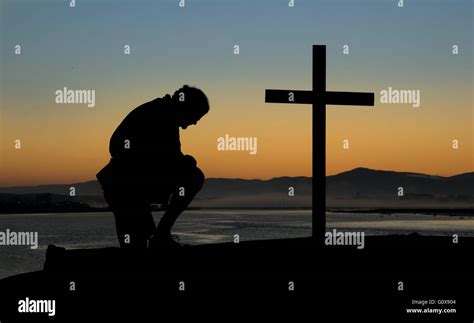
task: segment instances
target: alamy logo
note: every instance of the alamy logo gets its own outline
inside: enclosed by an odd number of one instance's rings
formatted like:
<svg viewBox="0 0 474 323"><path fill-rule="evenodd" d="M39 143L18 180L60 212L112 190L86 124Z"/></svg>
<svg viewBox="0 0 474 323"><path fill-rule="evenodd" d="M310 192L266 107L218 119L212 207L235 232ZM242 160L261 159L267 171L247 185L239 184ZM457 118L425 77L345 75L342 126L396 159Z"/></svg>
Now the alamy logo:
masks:
<svg viewBox="0 0 474 323"><path fill-rule="evenodd" d="M420 106L421 102L420 90L402 90L392 89L392 87L388 87L388 89L380 91L380 102L384 104L412 104L412 106L416 108Z"/></svg>
<svg viewBox="0 0 474 323"><path fill-rule="evenodd" d="M0 245L7 246L30 246L31 249L37 249L38 245L38 232L16 232L6 229L5 232L0 231Z"/></svg>
<svg viewBox="0 0 474 323"><path fill-rule="evenodd" d="M219 137L217 140L217 151L249 151L250 155L255 155L257 152L257 137L232 137L227 134L223 137Z"/></svg>
<svg viewBox="0 0 474 323"><path fill-rule="evenodd" d="M334 229L331 231L327 231L325 234L325 245L335 245L350 246L354 245L357 246L357 249L363 249L365 245L365 236L364 232L344 232Z"/></svg>
<svg viewBox="0 0 474 323"><path fill-rule="evenodd" d="M55 91L55 102L58 104L87 104L88 107L95 107L95 90L75 90L64 87L63 89L59 89Z"/></svg>
<svg viewBox="0 0 474 323"><path fill-rule="evenodd" d="M23 300L18 300L18 313L46 313L50 316L55 316L56 311L55 310L56 306L55 305L55 300L38 300L30 299L27 297Z"/></svg>

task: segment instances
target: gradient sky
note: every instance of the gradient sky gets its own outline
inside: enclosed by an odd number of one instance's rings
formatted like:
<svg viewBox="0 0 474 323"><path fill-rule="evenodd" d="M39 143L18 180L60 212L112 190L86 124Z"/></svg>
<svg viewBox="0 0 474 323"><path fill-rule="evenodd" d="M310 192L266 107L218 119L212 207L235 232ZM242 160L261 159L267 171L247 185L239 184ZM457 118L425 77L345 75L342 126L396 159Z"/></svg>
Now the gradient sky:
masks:
<svg viewBox="0 0 474 323"><path fill-rule="evenodd" d="M196 125L181 132L182 152L195 156L207 177L269 178L279 176L311 176L311 107L306 105L264 104L265 88L311 89L311 45L327 44L327 89L338 91L375 91L376 108L328 106L327 111L327 169L329 175L358 167L427 173L447 176L474 170L473 129L473 0L405 0L405 8L398 8L396 0L326 0L296 0L295 8L289 8L287 0L247 0L243 1L187 0L185 8L179 8L178 0L162 1L76 0L76 8L70 8L67 1L1 0L0 28L0 89L1 105L0 186L63 183L91 180L109 160L108 143L112 132L129 111L140 104L174 91L184 83L204 89L211 103L211 112ZM96 89L96 106L55 104L54 91L61 88ZM379 93L390 86L395 89L421 89L421 105L418 109L405 104L379 104ZM258 137L258 153L217 151L217 138L225 135ZM14 139L22 139L22 150L14 150ZM460 55L451 55L452 44L459 45ZM123 55L124 44L131 44L131 55ZM461 142L458 151L451 148L453 138ZM22 55L14 55L15 44L22 45ZM350 45L350 55L342 55L343 44ZM343 139L350 139L350 150L343 150ZM240 45L240 55L233 55L233 44Z"/></svg>

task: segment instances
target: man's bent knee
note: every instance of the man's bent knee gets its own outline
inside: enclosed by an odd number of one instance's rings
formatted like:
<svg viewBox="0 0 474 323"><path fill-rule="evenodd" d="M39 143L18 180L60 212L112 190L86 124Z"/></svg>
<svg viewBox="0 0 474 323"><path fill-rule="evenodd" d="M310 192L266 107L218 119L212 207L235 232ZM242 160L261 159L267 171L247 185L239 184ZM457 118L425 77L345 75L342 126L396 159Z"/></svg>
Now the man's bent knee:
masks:
<svg viewBox="0 0 474 323"><path fill-rule="evenodd" d="M194 193L193 195L200 191L203 185L205 180L205 176L203 172L198 168L194 167L188 175L183 186L184 186L189 190Z"/></svg>
<svg viewBox="0 0 474 323"><path fill-rule="evenodd" d="M203 185L205 180L205 176L203 172L198 168L196 167L193 173L193 180L196 185L200 190Z"/></svg>

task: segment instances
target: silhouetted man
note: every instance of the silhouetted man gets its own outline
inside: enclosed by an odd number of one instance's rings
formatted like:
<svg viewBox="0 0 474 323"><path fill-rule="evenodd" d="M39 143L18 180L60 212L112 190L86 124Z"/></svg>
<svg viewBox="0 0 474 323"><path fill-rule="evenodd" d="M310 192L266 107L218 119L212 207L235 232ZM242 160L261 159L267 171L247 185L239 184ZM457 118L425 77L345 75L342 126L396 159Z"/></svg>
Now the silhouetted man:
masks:
<svg viewBox="0 0 474 323"><path fill-rule="evenodd" d="M104 191L104 196L114 214L117 232L121 247L145 248L149 247L175 247L181 245L171 236L171 229L179 215L183 212L201 188L205 178L203 172L197 167L194 157L183 155L180 148L179 127L186 129L189 125L196 124L209 110L208 98L201 90L185 85L171 96L167 95L144 104L131 111L114 132L111 138L109 148L112 160L96 175ZM165 207L165 212L156 229L151 210L151 203L160 203Z"/></svg>

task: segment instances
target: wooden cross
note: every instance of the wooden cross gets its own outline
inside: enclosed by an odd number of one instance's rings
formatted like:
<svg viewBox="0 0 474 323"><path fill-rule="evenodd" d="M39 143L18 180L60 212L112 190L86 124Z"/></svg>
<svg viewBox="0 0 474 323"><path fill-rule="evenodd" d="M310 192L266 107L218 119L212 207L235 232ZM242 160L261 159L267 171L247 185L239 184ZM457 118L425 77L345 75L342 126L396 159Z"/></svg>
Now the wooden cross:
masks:
<svg viewBox="0 0 474 323"><path fill-rule="evenodd" d="M326 45L313 45L312 68L312 91L290 90L265 90L265 103L283 103L312 104L312 185L313 189L312 196L312 236L315 243L319 246L324 246L324 242L326 227L326 105L345 105L374 106L374 93L350 92L342 92L326 91Z"/></svg>

